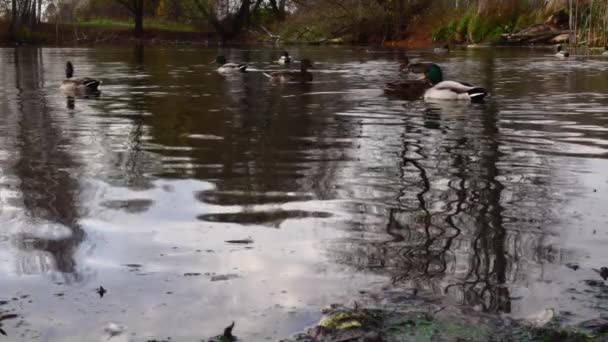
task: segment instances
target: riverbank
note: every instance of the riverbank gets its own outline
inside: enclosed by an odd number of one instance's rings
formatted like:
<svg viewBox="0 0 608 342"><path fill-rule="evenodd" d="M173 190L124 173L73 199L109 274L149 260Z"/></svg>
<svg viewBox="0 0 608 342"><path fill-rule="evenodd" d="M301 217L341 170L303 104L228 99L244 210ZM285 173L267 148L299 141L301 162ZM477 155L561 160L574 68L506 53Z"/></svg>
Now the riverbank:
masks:
<svg viewBox="0 0 608 342"><path fill-rule="evenodd" d="M136 43L156 45L182 43L208 45L218 44L219 38L215 32L200 31L184 26L168 25L164 27L160 25L152 25L146 27L142 37L135 37L131 26L120 23L89 22L76 25L43 23L36 26L32 29L28 28L22 28L14 40L9 37L8 23L0 23L0 45L5 46L34 45L66 46L83 45L128 45Z"/></svg>
<svg viewBox="0 0 608 342"><path fill-rule="evenodd" d="M608 318L599 318L583 322L575 326L564 327L560 322L562 318L556 316L554 309L544 309L525 320L514 320L506 316L486 314L467 307L447 304L438 300L429 300L428 295L425 300L414 291L384 293L376 297L376 302L363 308L356 303L351 307L335 304L323 311L324 316L317 325L302 333L282 342L346 341L361 342L437 341L560 341L599 342L608 340Z"/></svg>

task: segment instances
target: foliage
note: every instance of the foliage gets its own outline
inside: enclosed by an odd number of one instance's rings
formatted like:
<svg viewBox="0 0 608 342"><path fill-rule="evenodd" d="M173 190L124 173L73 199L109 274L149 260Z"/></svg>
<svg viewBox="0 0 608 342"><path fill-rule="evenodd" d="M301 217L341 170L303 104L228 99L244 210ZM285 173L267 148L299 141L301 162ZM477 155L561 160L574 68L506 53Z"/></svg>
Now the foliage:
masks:
<svg viewBox="0 0 608 342"><path fill-rule="evenodd" d="M99 26L126 27L124 20L133 20L136 34L142 34L143 28L167 29L188 32L190 27L205 29L212 28L224 40L239 38L252 31L278 34L285 41L306 41L317 42L334 38L361 43L403 39L413 27L411 23L421 16L435 24L429 30L434 41L468 42L473 43L496 40L503 34L523 29L533 24L542 22L552 13L563 8L571 15L578 44L601 46L608 42L608 1L602 0L571 1L565 0L500 0L378 0L374 1L356 0L110 0L0 0L0 11L11 23L9 30L14 33L21 32L20 28L25 26L32 29L41 22L68 23L80 22L87 26Z"/></svg>

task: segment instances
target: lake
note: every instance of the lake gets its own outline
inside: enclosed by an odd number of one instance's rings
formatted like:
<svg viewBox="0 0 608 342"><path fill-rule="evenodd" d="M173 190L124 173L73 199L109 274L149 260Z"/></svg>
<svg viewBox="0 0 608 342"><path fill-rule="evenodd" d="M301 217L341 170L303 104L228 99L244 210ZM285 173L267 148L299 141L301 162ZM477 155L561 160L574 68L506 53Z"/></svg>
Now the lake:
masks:
<svg viewBox="0 0 608 342"><path fill-rule="evenodd" d="M550 49L493 49L461 50L439 57L423 51L408 52L408 56L441 64L447 77L486 87L493 95L483 103L405 101L384 95L383 84L398 79L399 52L390 50L365 51L346 47L290 47L294 59L310 58L315 62L314 83L273 85L260 71L280 69L274 63L283 50L267 48L132 47L116 48L0 48L0 314L20 315L1 322L9 341L104 341L104 327L111 322L125 326L132 341L170 338L174 341L197 341L218 334L234 320L236 335L248 341L275 340L303 330L319 320L323 306L352 302L364 293L416 289L421 296L437 296L454 305L466 305L483 312L520 318L552 307L567 325L608 314L608 289L596 270L608 265L608 57L556 59ZM76 75L102 79L100 97L68 99L59 90L66 60L74 61ZM251 72L228 76L218 75L212 62L220 52L230 61L251 63ZM102 297L95 291L102 285L108 292Z"/></svg>

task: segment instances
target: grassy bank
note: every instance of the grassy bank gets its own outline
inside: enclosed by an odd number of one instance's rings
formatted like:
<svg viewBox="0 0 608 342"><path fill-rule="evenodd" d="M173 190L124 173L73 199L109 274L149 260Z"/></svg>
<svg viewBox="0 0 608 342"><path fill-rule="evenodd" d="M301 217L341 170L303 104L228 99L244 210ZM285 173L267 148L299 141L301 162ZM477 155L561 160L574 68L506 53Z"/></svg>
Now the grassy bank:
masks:
<svg viewBox="0 0 608 342"><path fill-rule="evenodd" d="M361 2L357 3L350 1L351 6L334 6L326 4L318 8L314 6L291 16L285 22L268 24L271 32L285 42L306 42L311 43L338 42L364 44L382 44L399 45L405 47L420 47L443 43L466 44L493 43L507 43L513 45L548 44L568 42L585 47L604 46L608 40L608 2L594 1L579 3L577 8L546 7L543 2L519 1L490 3L484 8L478 6L477 2L456 9L439 1L412 1L397 7L371 5ZM520 42L505 41L505 37L531 28L537 29L533 34L543 31L550 35L555 30L555 37L541 38L534 36L531 40ZM262 32L259 37L268 39L267 32Z"/></svg>
<svg viewBox="0 0 608 342"><path fill-rule="evenodd" d="M160 20L146 20L143 27L147 30L173 32L200 32L199 28L189 24L184 23ZM124 21L102 18L98 19L82 22L77 25L81 27L90 27L108 29L133 29L133 23L130 21Z"/></svg>

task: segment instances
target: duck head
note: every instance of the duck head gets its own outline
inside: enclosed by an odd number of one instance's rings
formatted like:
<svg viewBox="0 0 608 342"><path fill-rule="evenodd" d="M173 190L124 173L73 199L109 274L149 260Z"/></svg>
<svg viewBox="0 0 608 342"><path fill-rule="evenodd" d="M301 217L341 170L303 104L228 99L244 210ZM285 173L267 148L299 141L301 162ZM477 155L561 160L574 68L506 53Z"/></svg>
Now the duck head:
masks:
<svg viewBox="0 0 608 342"><path fill-rule="evenodd" d="M72 78L74 73L74 69L73 64L69 61L68 61L65 68L66 78L68 79Z"/></svg>
<svg viewBox="0 0 608 342"><path fill-rule="evenodd" d="M426 76L428 80L431 84L435 85L443 81L443 76L441 68L437 65L433 64L427 69Z"/></svg>
<svg viewBox="0 0 608 342"><path fill-rule="evenodd" d="M221 55L216 57L216 63L219 65L225 65L227 62L227 60L225 56Z"/></svg>
<svg viewBox="0 0 608 342"><path fill-rule="evenodd" d="M563 48L561 44L557 46L557 52L562 52L563 50Z"/></svg>
<svg viewBox="0 0 608 342"><path fill-rule="evenodd" d="M288 52L286 51L284 51L282 56L286 58L290 58L290 56Z"/></svg>

